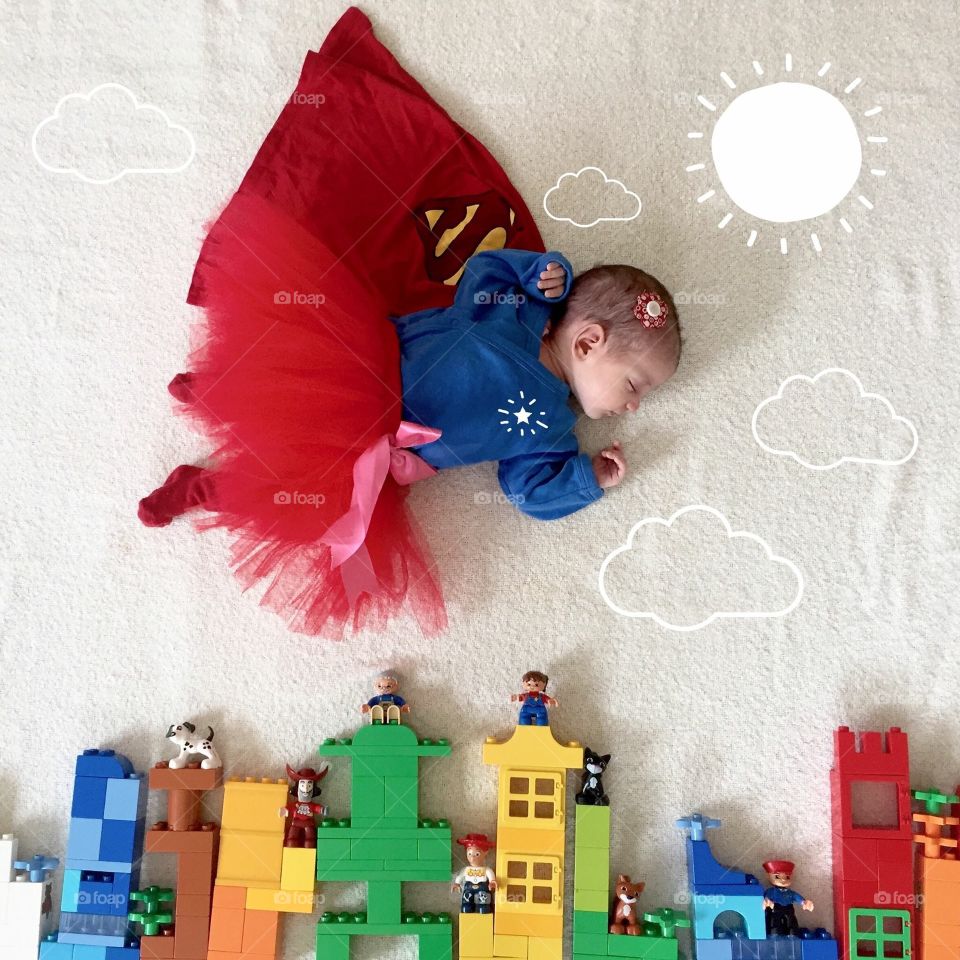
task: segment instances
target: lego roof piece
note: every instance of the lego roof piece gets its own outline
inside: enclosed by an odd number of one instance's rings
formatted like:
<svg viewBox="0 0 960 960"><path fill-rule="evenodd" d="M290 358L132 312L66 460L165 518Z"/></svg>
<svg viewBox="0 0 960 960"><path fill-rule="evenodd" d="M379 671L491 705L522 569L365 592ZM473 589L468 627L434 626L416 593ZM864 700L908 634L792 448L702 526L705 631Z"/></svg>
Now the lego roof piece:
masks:
<svg viewBox="0 0 960 960"><path fill-rule="evenodd" d="M689 831L687 842L687 852L688 872L690 883L701 893L705 885L740 886L748 888L742 891L745 896L762 895L762 890L757 880L753 875L725 866L715 859L707 838L706 830L719 828L722 821L703 817L699 812L677 820L676 825L679 829Z"/></svg>
<svg viewBox="0 0 960 960"><path fill-rule="evenodd" d="M835 769L842 770L845 775L870 777L883 776L909 776L909 754L907 734L897 727L891 727L886 734L876 731L868 731L857 734L847 726L841 726L834 733L835 755Z"/></svg>
<svg viewBox="0 0 960 960"><path fill-rule="evenodd" d="M534 770L579 769L582 765L584 747L574 740L563 745L555 739L549 726L518 726L505 742L489 737L483 747L483 762L488 765L505 766L520 766Z"/></svg>
<svg viewBox="0 0 960 960"><path fill-rule="evenodd" d="M452 748L446 739L420 739L410 726L398 724L371 724L360 727L352 739L327 739L318 748L317 752L323 756L363 756L367 757L386 756L449 756Z"/></svg>

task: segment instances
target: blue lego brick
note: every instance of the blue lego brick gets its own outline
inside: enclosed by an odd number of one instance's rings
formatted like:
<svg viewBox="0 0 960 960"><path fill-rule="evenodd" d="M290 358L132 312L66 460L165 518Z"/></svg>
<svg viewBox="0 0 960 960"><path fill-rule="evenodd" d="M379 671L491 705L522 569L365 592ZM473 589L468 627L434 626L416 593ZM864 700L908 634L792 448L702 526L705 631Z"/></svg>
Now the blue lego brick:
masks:
<svg viewBox="0 0 960 960"><path fill-rule="evenodd" d="M47 939L40 942L39 960L73 960L74 944L60 943L53 939Z"/></svg>
<svg viewBox="0 0 960 960"><path fill-rule="evenodd" d="M99 819L103 817L108 780L100 777L77 776L74 780L74 786L71 813L72 817Z"/></svg>
<svg viewBox="0 0 960 960"><path fill-rule="evenodd" d="M730 936L725 937L731 946L733 960L761 960L761 947L766 941L754 940L745 937L741 932Z"/></svg>
<svg viewBox="0 0 960 960"><path fill-rule="evenodd" d="M77 907L81 878L83 871L76 869L66 869L63 874L63 879L61 901L61 911L67 913L72 913L77 912Z"/></svg>
<svg viewBox="0 0 960 960"><path fill-rule="evenodd" d="M81 871L79 884L72 894L74 898L71 905L64 899L64 908L70 912L103 916L126 916L129 910L129 897L133 881L132 875L127 873L101 873L94 871Z"/></svg>
<svg viewBox="0 0 960 960"><path fill-rule="evenodd" d="M697 939L695 942L695 952L696 960L732 960L732 952L731 941L728 939Z"/></svg>
<svg viewBox="0 0 960 960"><path fill-rule="evenodd" d="M753 882L745 884L710 884L696 883L695 889L699 895L712 898L723 897L736 897L743 898L752 897L762 901L764 894L764 888L752 877Z"/></svg>
<svg viewBox="0 0 960 960"><path fill-rule="evenodd" d="M134 769L131 763L126 757L111 750L88 749L76 758L75 776L110 778L117 778L122 779L133 774Z"/></svg>
<svg viewBox="0 0 960 960"><path fill-rule="evenodd" d="M131 946L129 947L110 947L106 948L106 953L105 960L140 960L140 948Z"/></svg>
<svg viewBox="0 0 960 960"><path fill-rule="evenodd" d="M75 945L74 948L73 960L106 960L107 956L107 951L111 948L101 945Z"/></svg>
<svg viewBox="0 0 960 960"><path fill-rule="evenodd" d="M136 777L122 780L118 779L106 780L105 801L102 815L106 819L136 821L143 818L146 792L142 778Z"/></svg>
<svg viewBox="0 0 960 960"><path fill-rule="evenodd" d="M99 859L100 855L101 835L101 819L72 817L70 823L68 839L67 859Z"/></svg>
<svg viewBox="0 0 960 960"><path fill-rule="evenodd" d="M68 858L65 862L65 869L75 869L85 871L120 873L135 873L134 866L129 860L119 861L110 861L98 859Z"/></svg>
<svg viewBox="0 0 960 960"><path fill-rule="evenodd" d="M838 954L838 945L836 940L828 937L815 936L811 938L799 940L801 954L801 960L837 960Z"/></svg>
<svg viewBox="0 0 960 960"><path fill-rule="evenodd" d="M713 884L736 885L759 882L751 875L722 865L715 859L708 840L693 840L688 838L686 842L687 864L691 885Z"/></svg>
<svg viewBox="0 0 960 960"><path fill-rule="evenodd" d="M729 912L739 915L743 922L745 937L754 940L762 940L766 938L766 924L762 898L749 895L705 895L702 888L698 886L692 891L694 896L693 936L697 941L713 939L715 922L720 915Z"/></svg>
<svg viewBox="0 0 960 960"><path fill-rule="evenodd" d="M133 861L136 857L137 852L136 847L137 821L104 819L102 823L98 857L103 860L126 860Z"/></svg>

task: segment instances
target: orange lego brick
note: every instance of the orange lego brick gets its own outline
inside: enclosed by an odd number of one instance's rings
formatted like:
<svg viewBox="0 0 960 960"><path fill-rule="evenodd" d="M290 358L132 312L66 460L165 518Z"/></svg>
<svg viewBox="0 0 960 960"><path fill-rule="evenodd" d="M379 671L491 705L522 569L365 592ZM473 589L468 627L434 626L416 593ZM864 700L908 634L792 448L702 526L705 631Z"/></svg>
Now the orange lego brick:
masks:
<svg viewBox="0 0 960 960"><path fill-rule="evenodd" d="M145 835L145 850L149 853L212 853L218 840L218 830L203 830L181 831L165 830L154 827L147 831Z"/></svg>
<svg viewBox="0 0 960 960"><path fill-rule="evenodd" d="M192 960L198 956L202 957L208 946L210 920L208 916L194 917L181 917L178 912L175 925L175 947L173 957L177 960Z"/></svg>
<svg viewBox="0 0 960 960"><path fill-rule="evenodd" d="M244 925L242 941L242 953L257 956L264 955L274 957L277 952L279 936L279 914L272 912L255 910L246 912L244 919Z"/></svg>
<svg viewBox="0 0 960 960"><path fill-rule="evenodd" d="M178 854L177 873L177 885L176 889L178 894L209 894L212 888L215 859L214 852L210 851L205 853L182 853Z"/></svg>
<svg viewBox="0 0 960 960"><path fill-rule="evenodd" d="M175 939L173 935L163 936L142 936L140 942L140 950L141 960L173 960L174 954Z"/></svg>
<svg viewBox="0 0 960 960"><path fill-rule="evenodd" d="M246 895L245 889L233 886L220 885L219 881L213 890L212 906L215 908L241 910L245 909Z"/></svg>

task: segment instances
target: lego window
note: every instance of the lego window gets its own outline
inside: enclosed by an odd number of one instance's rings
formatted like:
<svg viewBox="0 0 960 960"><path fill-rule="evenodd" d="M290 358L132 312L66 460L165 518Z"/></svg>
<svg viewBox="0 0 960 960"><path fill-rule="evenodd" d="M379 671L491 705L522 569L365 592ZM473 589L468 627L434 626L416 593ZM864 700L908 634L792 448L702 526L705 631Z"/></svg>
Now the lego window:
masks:
<svg viewBox="0 0 960 960"><path fill-rule="evenodd" d="M884 916L882 919L882 930L885 935L901 935L903 932L903 919L897 916Z"/></svg>
<svg viewBox="0 0 960 960"><path fill-rule="evenodd" d="M851 909L848 918L850 933L850 960L904 960L909 954L910 939L909 914L905 911L858 909Z"/></svg>
<svg viewBox="0 0 960 960"><path fill-rule="evenodd" d="M501 782L502 800L507 811L507 820L515 826L521 820L522 825L553 828L563 816L562 803L558 800L562 795L561 791L562 775L542 772L511 771Z"/></svg>
<svg viewBox="0 0 960 960"><path fill-rule="evenodd" d="M876 917L869 915L859 916L856 918L855 927L856 932L869 933L874 933L876 929Z"/></svg>
<svg viewBox="0 0 960 960"><path fill-rule="evenodd" d="M504 864L507 881L500 904L501 908L510 909L512 905L519 905L516 909L528 913L559 915L562 911L560 892L560 881L561 875L559 858L540 855L530 856L517 854L508 856Z"/></svg>
<svg viewBox="0 0 960 960"><path fill-rule="evenodd" d="M854 828L868 829L895 829L899 828L898 790L896 782L854 781L850 785L850 799L851 823Z"/></svg>
<svg viewBox="0 0 960 960"><path fill-rule="evenodd" d="M884 943L883 950L883 956L886 958L904 958L904 948L902 943L897 941L888 941Z"/></svg>

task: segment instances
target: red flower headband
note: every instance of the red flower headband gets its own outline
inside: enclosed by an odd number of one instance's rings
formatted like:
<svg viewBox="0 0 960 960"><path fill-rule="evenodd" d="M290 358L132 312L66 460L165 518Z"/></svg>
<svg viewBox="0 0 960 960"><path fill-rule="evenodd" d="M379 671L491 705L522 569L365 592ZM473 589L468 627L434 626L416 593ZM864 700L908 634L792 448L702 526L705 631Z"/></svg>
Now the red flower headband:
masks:
<svg viewBox="0 0 960 960"><path fill-rule="evenodd" d="M647 328L659 328L666 325L668 313L668 307L665 301L657 294L651 291L647 291L637 296L637 303L634 309L634 315Z"/></svg>

